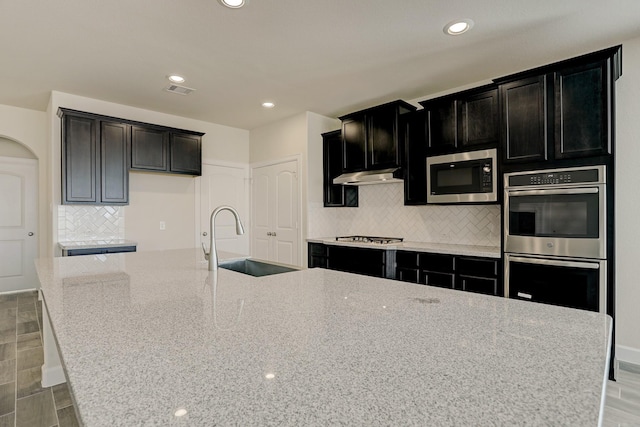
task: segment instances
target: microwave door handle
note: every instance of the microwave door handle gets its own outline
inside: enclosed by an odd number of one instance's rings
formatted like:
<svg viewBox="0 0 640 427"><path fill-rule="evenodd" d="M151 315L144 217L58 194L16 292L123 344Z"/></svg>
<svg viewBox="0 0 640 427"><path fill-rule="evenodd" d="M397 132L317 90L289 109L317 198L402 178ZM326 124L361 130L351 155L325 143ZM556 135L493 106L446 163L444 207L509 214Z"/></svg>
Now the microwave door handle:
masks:
<svg viewBox="0 0 640 427"><path fill-rule="evenodd" d="M599 269L600 265L596 263L569 261L542 259L511 256L510 256L508 261L520 262L524 263L544 265L564 267L570 267L592 269Z"/></svg>
<svg viewBox="0 0 640 427"><path fill-rule="evenodd" d="M507 190L507 192L510 197L515 196L524 196L547 195L556 195L579 194L597 194L599 191L599 189L594 187L580 189L576 188L564 189L555 189L533 190L515 190Z"/></svg>

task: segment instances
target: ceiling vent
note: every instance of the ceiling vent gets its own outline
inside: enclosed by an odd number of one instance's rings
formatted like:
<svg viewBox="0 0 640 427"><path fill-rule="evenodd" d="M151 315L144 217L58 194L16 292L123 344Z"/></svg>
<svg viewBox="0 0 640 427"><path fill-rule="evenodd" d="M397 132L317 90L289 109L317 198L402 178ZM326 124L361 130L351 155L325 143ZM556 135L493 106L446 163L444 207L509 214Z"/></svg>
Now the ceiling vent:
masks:
<svg viewBox="0 0 640 427"><path fill-rule="evenodd" d="M174 84L171 84L164 88L165 91L182 95L187 95L194 91L195 89L190 88Z"/></svg>

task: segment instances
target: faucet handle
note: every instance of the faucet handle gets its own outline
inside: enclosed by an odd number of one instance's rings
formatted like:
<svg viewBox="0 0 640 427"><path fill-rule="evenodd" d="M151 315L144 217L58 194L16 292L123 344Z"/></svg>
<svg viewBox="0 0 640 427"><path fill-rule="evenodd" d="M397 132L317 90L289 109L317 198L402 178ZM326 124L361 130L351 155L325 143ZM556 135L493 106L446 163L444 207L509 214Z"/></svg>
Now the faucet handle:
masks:
<svg viewBox="0 0 640 427"><path fill-rule="evenodd" d="M206 251L206 248L204 242L201 242L204 255L205 260L209 260L210 253Z"/></svg>

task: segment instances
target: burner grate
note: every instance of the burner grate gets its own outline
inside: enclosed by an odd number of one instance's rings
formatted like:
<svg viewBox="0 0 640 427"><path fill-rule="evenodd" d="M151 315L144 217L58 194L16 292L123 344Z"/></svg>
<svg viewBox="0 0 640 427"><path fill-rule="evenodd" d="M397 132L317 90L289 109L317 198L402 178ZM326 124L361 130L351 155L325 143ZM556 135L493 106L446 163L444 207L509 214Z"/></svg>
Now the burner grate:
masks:
<svg viewBox="0 0 640 427"><path fill-rule="evenodd" d="M403 241L403 238L391 237L384 237L362 236L357 235L355 236L342 236L336 237L336 241L345 242L369 243L374 244L386 244L399 243Z"/></svg>

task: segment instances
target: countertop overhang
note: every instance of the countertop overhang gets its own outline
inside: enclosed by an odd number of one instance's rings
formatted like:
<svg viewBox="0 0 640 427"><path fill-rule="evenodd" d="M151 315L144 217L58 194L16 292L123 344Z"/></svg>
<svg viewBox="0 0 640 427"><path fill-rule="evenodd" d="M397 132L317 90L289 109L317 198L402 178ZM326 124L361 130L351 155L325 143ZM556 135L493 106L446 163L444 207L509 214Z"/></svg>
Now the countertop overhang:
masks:
<svg viewBox="0 0 640 427"><path fill-rule="evenodd" d="M257 278L226 270L208 271L199 249L40 259L36 263L44 299L81 420L87 426L174 425L496 425L597 425L603 402L611 336L611 318L604 314L418 285L321 269L311 269ZM180 407L188 411L182 418L174 415Z"/></svg>

